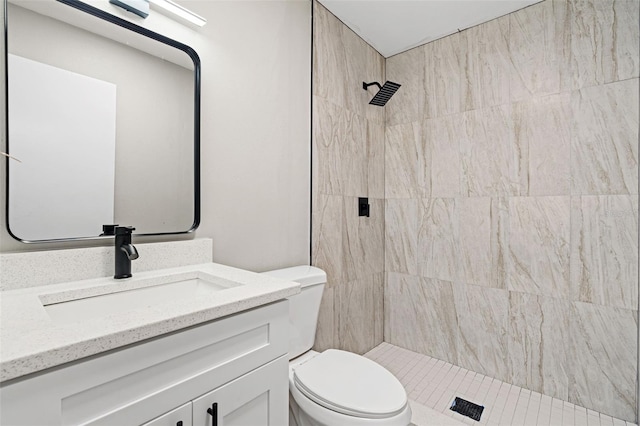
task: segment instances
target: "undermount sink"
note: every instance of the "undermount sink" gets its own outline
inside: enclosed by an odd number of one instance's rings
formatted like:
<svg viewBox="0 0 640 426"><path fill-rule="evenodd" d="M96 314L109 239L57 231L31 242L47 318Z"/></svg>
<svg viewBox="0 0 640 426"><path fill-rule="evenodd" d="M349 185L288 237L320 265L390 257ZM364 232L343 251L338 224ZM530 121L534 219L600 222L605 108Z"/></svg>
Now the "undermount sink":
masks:
<svg viewBox="0 0 640 426"><path fill-rule="evenodd" d="M218 292L241 285L241 284L198 271L151 278L137 281L115 282L111 281L105 285L100 285L84 289L40 295L40 300L46 312L54 322L67 323L103 317L119 313L143 309L165 304L172 304L189 299L205 297Z"/></svg>

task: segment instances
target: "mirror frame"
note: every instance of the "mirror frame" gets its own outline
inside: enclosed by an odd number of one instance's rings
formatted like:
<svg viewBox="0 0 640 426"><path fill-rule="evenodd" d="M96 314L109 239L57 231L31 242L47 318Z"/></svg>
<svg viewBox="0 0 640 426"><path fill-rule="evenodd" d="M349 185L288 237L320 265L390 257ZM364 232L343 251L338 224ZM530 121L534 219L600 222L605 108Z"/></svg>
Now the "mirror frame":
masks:
<svg viewBox="0 0 640 426"><path fill-rule="evenodd" d="M194 232L200 224L201 216L200 210L201 206L200 155L201 73L201 61L195 50L189 46L138 25L78 0L55 0L93 16L152 39L185 52L192 60L194 64L194 192L194 222L187 231L179 231L152 233L133 233L135 237L146 236L177 235ZM103 239L113 237L97 235L95 236L63 238L57 239L31 240L21 239L11 231L9 220L9 164L10 158L6 156L5 185L6 195L5 199L6 229L13 238L23 243L41 243ZM7 153L10 153L9 128L9 107L8 90L9 86L8 65L8 6L9 0L4 0L4 10L5 90L5 137Z"/></svg>

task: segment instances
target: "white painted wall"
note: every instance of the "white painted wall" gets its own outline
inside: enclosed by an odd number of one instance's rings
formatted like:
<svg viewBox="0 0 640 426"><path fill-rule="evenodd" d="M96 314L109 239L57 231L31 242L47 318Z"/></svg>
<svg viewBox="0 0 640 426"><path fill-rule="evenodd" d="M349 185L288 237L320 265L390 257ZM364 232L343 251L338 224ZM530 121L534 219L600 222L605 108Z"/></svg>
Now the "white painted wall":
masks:
<svg viewBox="0 0 640 426"><path fill-rule="evenodd" d="M200 29L185 26L155 11L146 21L122 12L106 2L100 2L100 7L192 46L200 55L202 62L202 222L194 236L213 238L213 261L258 271L308 262L309 256L311 40L311 2L306 0L272 1L267 0L241 1L194 0L178 2L208 19L208 24ZM41 250L56 247L78 247L79 243L56 245L24 245L12 239L3 227L0 236L0 251ZM4 225L4 186L1 193L2 221Z"/></svg>

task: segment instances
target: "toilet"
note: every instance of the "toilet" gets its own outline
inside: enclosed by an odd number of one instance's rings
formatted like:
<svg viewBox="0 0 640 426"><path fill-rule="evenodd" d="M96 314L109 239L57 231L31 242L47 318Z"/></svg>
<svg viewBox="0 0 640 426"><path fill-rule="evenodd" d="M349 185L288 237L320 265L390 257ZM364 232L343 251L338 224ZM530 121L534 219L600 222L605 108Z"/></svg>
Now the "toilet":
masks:
<svg viewBox="0 0 640 426"><path fill-rule="evenodd" d="M340 350L330 349L320 353L311 350L314 343L319 309L326 280L325 272L313 266L299 266L266 272L265 274L285 280L301 283L301 293L289 298L290 337L289 342L289 387L290 395L289 426L406 426L410 424L411 412L406 392L400 382L387 370L373 361L356 354Z"/></svg>

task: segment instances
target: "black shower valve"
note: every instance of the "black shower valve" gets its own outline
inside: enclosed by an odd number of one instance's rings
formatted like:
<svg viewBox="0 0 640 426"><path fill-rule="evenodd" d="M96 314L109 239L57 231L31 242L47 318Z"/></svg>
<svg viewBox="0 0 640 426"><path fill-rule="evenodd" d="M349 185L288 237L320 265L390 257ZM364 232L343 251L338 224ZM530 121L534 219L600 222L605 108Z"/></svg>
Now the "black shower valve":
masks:
<svg viewBox="0 0 640 426"><path fill-rule="evenodd" d="M358 214L359 216L363 216L370 217L370 206L368 202L368 198L360 197L358 199Z"/></svg>

